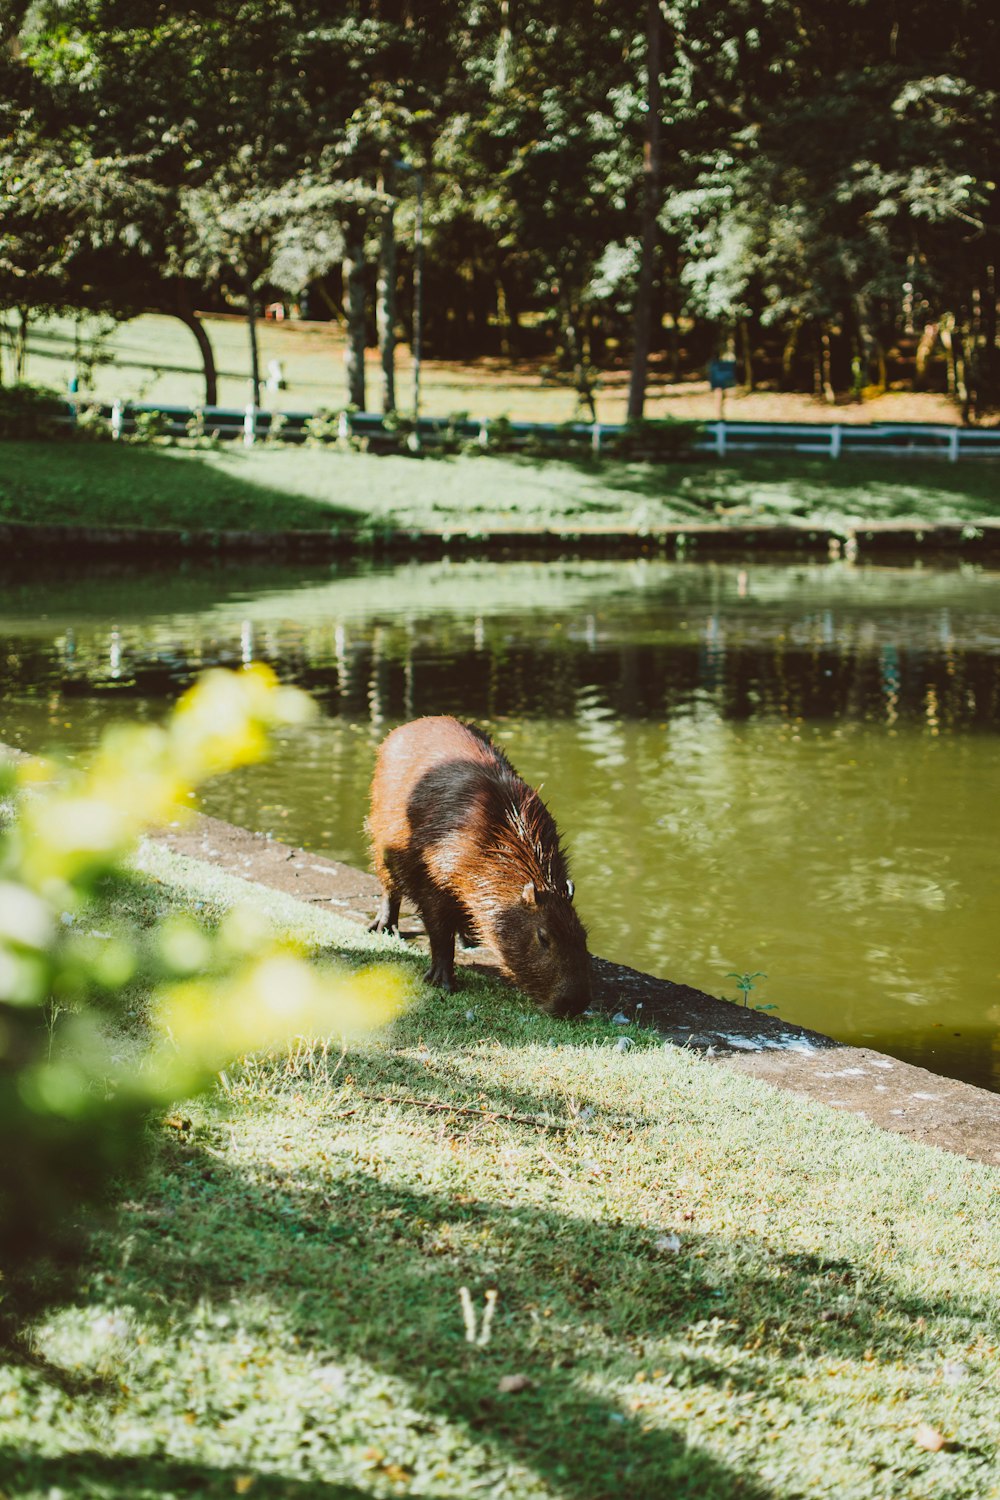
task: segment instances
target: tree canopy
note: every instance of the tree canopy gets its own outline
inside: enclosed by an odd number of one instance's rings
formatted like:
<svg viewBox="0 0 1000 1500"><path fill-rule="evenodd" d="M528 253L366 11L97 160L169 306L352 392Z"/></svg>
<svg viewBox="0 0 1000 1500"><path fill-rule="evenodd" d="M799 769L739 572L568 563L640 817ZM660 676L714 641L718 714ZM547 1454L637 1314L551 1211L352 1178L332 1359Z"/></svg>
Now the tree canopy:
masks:
<svg viewBox="0 0 1000 1500"><path fill-rule="evenodd" d="M985 0L954 5L784 0L444 0L160 0L141 16L122 0L39 0L6 7L0 44L0 300L9 308L95 307L124 316L142 306L181 313L226 297L253 317L261 297L312 295L312 305L342 315L349 334L352 399L364 405L362 347L377 336L383 345L383 401L392 405L391 358L397 322L406 321L416 194L424 205L426 341L438 354L545 353L588 395L593 367L633 361L633 415L641 411L645 354L694 369L726 351L741 359L745 377L835 394L884 385L901 363L919 380L936 345L952 390L968 410L996 398L1000 18Z"/></svg>

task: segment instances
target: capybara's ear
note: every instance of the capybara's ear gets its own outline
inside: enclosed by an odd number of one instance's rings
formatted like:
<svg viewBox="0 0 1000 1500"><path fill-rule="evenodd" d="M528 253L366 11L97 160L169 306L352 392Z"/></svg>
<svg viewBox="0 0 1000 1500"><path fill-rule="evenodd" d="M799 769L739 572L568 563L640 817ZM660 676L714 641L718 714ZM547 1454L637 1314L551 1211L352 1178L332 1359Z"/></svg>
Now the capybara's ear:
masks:
<svg viewBox="0 0 1000 1500"><path fill-rule="evenodd" d="M566 895L568 900L572 903L575 893L575 887L573 881L567 878L566 885Z"/></svg>
<svg viewBox="0 0 1000 1500"><path fill-rule="evenodd" d="M529 881L525 885L522 890L521 899L523 903L530 906L538 904L538 893L533 882Z"/></svg>

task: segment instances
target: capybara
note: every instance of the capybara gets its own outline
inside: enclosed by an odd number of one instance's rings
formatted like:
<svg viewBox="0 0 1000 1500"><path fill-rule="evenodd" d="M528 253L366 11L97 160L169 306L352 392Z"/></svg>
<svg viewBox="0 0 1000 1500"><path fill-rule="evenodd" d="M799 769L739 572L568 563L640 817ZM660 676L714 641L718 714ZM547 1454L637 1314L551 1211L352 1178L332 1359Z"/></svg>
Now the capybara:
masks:
<svg viewBox="0 0 1000 1500"><path fill-rule="evenodd" d="M391 731L380 747L371 789L370 832L375 869L383 888L382 904L370 931L396 931L402 897L410 897L420 912L432 946L427 981L449 991L453 989L455 935L491 946L509 977L548 1013L568 1016L583 1011L591 1000L591 974L585 931L572 905L574 891L554 820L537 793L520 778L508 760L483 731L445 715L421 718Z"/></svg>

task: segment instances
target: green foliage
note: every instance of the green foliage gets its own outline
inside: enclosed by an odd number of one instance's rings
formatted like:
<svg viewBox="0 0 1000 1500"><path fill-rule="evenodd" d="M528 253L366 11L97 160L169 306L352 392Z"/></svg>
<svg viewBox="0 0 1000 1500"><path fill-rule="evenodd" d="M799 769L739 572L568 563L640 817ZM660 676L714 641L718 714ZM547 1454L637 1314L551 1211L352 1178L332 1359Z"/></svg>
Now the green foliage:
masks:
<svg viewBox="0 0 1000 1500"><path fill-rule="evenodd" d="M743 1006L747 1006L750 994L756 986L756 981L768 977L763 971L745 972L730 971L726 977L733 977L736 981L736 986L743 998Z"/></svg>
<svg viewBox="0 0 1000 1500"><path fill-rule="evenodd" d="M69 430L73 438L90 442L103 443L112 441L111 426L107 416L97 401L74 402L75 416Z"/></svg>
<svg viewBox="0 0 1000 1500"><path fill-rule="evenodd" d="M304 428L306 445L310 447L322 447L337 443L340 439L341 411L319 408L306 422Z"/></svg>
<svg viewBox="0 0 1000 1500"><path fill-rule="evenodd" d="M286 414L282 412L272 412L265 437L266 443L279 444L285 441L285 431L288 421Z"/></svg>
<svg viewBox="0 0 1000 1500"><path fill-rule="evenodd" d="M138 445L150 444L161 441L170 436L171 430L171 418L168 414L159 410L147 410L133 412L134 429L128 440Z"/></svg>
<svg viewBox="0 0 1000 1500"><path fill-rule="evenodd" d="M544 348L593 420L597 370L618 362L629 339L642 256L646 4L575 6L568 0L522 0L515 6L453 1L332 13L320 0L241 4L232 14L175 7L124 25L120 0L38 0L9 22L19 39L0 59L0 302L20 308L173 306L190 279L248 307L267 286L295 295L346 256L361 269L395 215L404 275L414 230L417 168L424 193L426 330L431 344L502 342L511 352ZM662 165L655 272L676 345L691 371L739 337L749 366L766 359L768 380L859 396L888 382L890 345L929 339L966 411L998 387L995 280L1000 126L993 14L978 0L948 25L941 7L919 0L888 27L877 6L683 0L659 11ZM349 296L352 354L359 364L365 311Z"/></svg>
<svg viewBox="0 0 1000 1500"><path fill-rule="evenodd" d="M316 970L263 929L258 915L234 911L212 932L188 918L168 916L147 931L113 924L114 893L141 828L187 815L192 787L206 777L261 758L271 728L304 722L313 708L304 693L280 687L267 668L210 673L185 695L167 726L120 726L107 732L86 772L59 771L27 761L18 776L6 765L0 792L14 799L12 819L0 831L0 1136L12 1146L0 1154L0 1306L29 1289L42 1255L71 1256L81 1211L100 1202L112 1178L137 1167L143 1152L143 1123L150 1112L205 1087L228 1059L299 1033L362 1029L392 1014L403 998L400 981L375 971L352 978ZM127 1045L122 1034L126 998L137 988L148 996L148 1033ZM111 910L111 931L95 923Z"/></svg>
<svg viewBox="0 0 1000 1500"><path fill-rule="evenodd" d="M71 428L66 420L66 404L64 399L52 391L23 384L7 387L0 386L0 439L49 439L70 436Z"/></svg>
<svg viewBox="0 0 1000 1500"><path fill-rule="evenodd" d="M494 453L503 453L512 451L515 446L515 437L512 420L508 417L504 415L489 419L487 429L487 451Z"/></svg>
<svg viewBox="0 0 1000 1500"><path fill-rule="evenodd" d="M647 460L677 460L693 455L693 445L704 424L697 421L668 418L664 419L646 419L627 423L624 432L614 441L613 450L617 457Z"/></svg>

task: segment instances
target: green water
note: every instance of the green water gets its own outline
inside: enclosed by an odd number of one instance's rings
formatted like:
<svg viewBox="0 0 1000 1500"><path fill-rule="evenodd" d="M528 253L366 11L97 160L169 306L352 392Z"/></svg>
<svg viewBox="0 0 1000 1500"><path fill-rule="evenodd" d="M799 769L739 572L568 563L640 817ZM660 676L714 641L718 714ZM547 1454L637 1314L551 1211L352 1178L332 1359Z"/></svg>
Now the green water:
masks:
<svg viewBox="0 0 1000 1500"><path fill-rule="evenodd" d="M323 713L312 729L284 742L273 762L208 787L201 804L212 813L359 864L367 858L362 824L376 744L395 723L423 713L452 712L485 724L548 801L563 831L594 952L734 998L729 971L765 971L751 997L786 1018L1000 1090L1000 909L996 900L1000 806L1000 576L983 572L641 563L460 563L360 573L211 570L5 582L0 607L0 740L35 750L57 743L79 755L111 717L158 715L201 666L262 658L313 693Z"/></svg>

